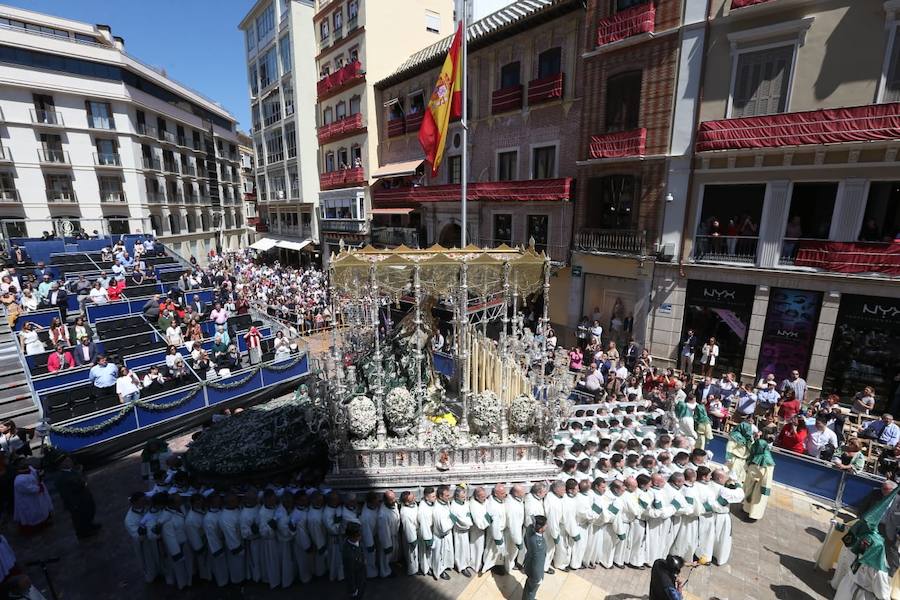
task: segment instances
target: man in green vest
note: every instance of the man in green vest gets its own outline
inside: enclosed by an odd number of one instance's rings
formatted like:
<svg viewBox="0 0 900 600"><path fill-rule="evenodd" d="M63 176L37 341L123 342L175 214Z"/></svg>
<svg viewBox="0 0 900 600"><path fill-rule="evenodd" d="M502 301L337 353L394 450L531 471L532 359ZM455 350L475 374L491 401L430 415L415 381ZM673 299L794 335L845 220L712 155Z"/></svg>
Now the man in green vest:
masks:
<svg viewBox="0 0 900 600"><path fill-rule="evenodd" d="M523 566L523 570L527 577L522 596L522 600L534 600L543 578L546 558L546 546L543 534L547 524L547 518L542 515L536 515L531 526L526 529L525 542L527 551Z"/></svg>

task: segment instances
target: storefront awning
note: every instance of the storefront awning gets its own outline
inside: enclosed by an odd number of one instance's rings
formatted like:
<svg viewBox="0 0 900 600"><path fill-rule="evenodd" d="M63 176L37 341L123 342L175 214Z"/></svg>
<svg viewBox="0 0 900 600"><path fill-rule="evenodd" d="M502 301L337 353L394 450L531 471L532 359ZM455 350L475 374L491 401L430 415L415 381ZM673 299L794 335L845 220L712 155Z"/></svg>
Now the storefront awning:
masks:
<svg viewBox="0 0 900 600"><path fill-rule="evenodd" d="M277 247L297 251L301 250L311 243L311 240L305 240L301 242L295 242L289 241L281 240L276 243Z"/></svg>
<svg viewBox="0 0 900 600"><path fill-rule="evenodd" d="M267 251L276 246L277 241L269 238L263 238L250 245L250 248L253 249L263 251Z"/></svg>
<svg viewBox="0 0 900 600"><path fill-rule="evenodd" d="M372 208L370 212L374 215L407 215L412 212L415 208Z"/></svg>
<svg viewBox="0 0 900 600"><path fill-rule="evenodd" d="M394 163L389 163L374 170L371 174L372 179L386 178L413 175L419 167L423 163L423 159Z"/></svg>

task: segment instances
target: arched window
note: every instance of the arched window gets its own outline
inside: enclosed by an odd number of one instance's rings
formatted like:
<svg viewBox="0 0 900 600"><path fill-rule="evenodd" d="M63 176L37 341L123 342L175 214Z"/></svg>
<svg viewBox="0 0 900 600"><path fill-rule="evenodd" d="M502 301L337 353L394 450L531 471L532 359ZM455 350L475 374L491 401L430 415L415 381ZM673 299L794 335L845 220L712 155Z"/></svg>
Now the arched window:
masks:
<svg viewBox="0 0 900 600"><path fill-rule="evenodd" d="M325 172L331 172L335 171L335 155L333 151L330 151L325 154Z"/></svg>
<svg viewBox="0 0 900 600"><path fill-rule="evenodd" d="M349 106L350 116L361 112L361 98L359 95L355 95L350 98Z"/></svg>
<svg viewBox="0 0 900 600"><path fill-rule="evenodd" d="M336 107L335 115L337 120L341 120L345 118L347 113L347 105L345 101L339 101Z"/></svg>
<svg viewBox="0 0 900 600"><path fill-rule="evenodd" d="M201 213L201 221L202 229L207 232L210 228L209 219L209 214L207 213Z"/></svg>
<svg viewBox="0 0 900 600"><path fill-rule="evenodd" d="M180 224L180 220L177 214L171 214L168 216L170 232L174 235L180 234L181 229Z"/></svg>
<svg viewBox="0 0 900 600"><path fill-rule="evenodd" d="M348 149L345 147L341 147L338 151L338 161L341 168L349 168L350 164Z"/></svg>
<svg viewBox="0 0 900 600"><path fill-rule="evenodd" d="M331 107L326 107L323 112L323 125L327 125L333 122L333 112Z"/></svg>

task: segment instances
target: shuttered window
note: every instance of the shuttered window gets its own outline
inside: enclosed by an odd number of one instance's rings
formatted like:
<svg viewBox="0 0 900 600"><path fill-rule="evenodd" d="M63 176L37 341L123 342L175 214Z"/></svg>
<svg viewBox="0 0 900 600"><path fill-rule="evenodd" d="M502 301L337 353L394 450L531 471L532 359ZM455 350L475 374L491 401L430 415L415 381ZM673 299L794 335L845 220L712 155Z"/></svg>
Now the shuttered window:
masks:
<svg viewBox="0 0 900 600"><path fill-rule="evenodd" d="M780 113L786 110L787 91L794 49L793 45L740 54L738 62L733 99L731 117L742 117Z"/></svg>
<svg viewBox="0 0 900 600"><path fill-rule="evenodd" d="M900 27L895 31L893 47L891 49L891 55L887 75L885 82L885 90L883 96L883 102L896 102L900 101Z"/></svg>

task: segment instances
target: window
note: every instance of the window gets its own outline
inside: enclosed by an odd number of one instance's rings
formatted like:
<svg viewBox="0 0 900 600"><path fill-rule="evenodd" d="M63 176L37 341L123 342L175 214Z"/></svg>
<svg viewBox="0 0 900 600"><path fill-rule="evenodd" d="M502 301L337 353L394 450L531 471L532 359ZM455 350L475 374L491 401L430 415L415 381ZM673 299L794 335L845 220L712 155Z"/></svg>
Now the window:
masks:
<svg viewBox="0 0 900 600"><path fill-rule="evenodd" d="M256 65L255 63L249 67L248 78L250 84L251 90L251 94L255 97L258 93L258 74Z"/></svg>
<svg viewBox="0 0 900 600"><path fill-rule="evenodd" d="M561 72L561 47L557 47L546 50L538 55L538 80L555 75Z"/></svg>
<svg viewBox="0 0 900 600"><path fill-rule="evenodd" d="M493 243L497 245L504 243L508 245L512 244L512 214L493 214Z"/></svg>
<svg viewBox="0 0 900 600"><path fill-rule="evenodd" d="M410 114L414 114L421 113L425 111L425 100L424 93L420 91L410 94L410 101L409 105L410 109Z"/></svg>
<svg viewBox="0 0 900 600"><path fill-rule="evenodd" d="M100 193L101 202L124 202L125 198L123 188L123 184L121 178L115 177L98 177L98 181Z"/></svg>
<svg viewBox="0 0 900 600"><path fill-rule="evenodd" d="M288 169L288 178L290 189L290 194L291 198L299 198L300 193L299 190L299 179L297 167L293 166Z"/></svg>
<svg viewBox="0 0 900 600"><path fill-rule="evenodd" d="M786 111L789 80L794 50L793 44L776 48L739 53L734 79L734 88L732 93L731 118L780 113Z"/></svg>
<svg viewBox="0 0 900 600"><path fill-rule="evenodd" d="M169 224L170 232L174 235L180 234L181 230L180 217L176 214L169 214L168 221L169 219Z"/></svg>
<svg viewBox="0 0 900 600"><path fill-rule="evenodd" d="M285 179L283 174L279 173L270 175L270 187L273 199L282 200L286 198L285 189Z"/></svg>
<svg viewBox="0 0 900 600"><path fill-rule="evenodd" d="M500 77L500 88L503 89L519 86L521 82L520 79L520 73L521 69L519 60L505 65L501 68Z"/></svg>
<svg viewBox="0 0 900 600"><path fill-rule="evenodd" d="M290 38L287 34L280 39L279 48L282 66L282 72L287 73L291 71L292 66Z"/></svg>
<svg viewBox="0 0 900 600"><path fill-rule="evenodd" d="M274 47L268 50L260 61L259 64L259 70L260 88L267 88L269 85L278 78L276 50Z"/></svg>
<svg viewBox="0 0 900 600"><path fill-rule="evenodd" d="M256 33L255 28L251 27L246 30L246 42L248 53L256 47Z"/></svg>
<svg viewBox="0 0 900 600"><path fill-rule="evenodd" d="M440 14L434 11L427 10L425 12L425 23L426 31L433 33L440 33Z"/></svg>
<svg viewBox="0 0 900 600"><path fill-rule="evenodd" d="M294 101L293 88L290 86L285 86L283 89L284 104L285 112L285 116L289 116L294 114Z"/></svg>
<svg viewBox="0 0 900 600"><path fill-rule="evenodd" d="M335 155L333 151L325 153L325 172L333 172L336 170L335 165Z"/></svg>
<svg viewBox="0 0 900 600"><path fill-rule="evenodd" d="M59 201L74 201L75 197L71 177L67 175L49 174L45 174L45 184L48 196L48 200Z"/></svg>
<svg viewBox="0 0 900 600"><path fill-rule="evenodd" d="M267 127L281 120L281 104L279 94L276 92L267 97L262 103L263 117L263 124Z"/></svg>
<svg viewBox="0 0 900 600"><path fill-rule="evenodd" d="M255 139L256 153L256 157L258 161L260 166L265 165L265 158L263 141L261 136L257 136Z"/></svg>
<svg viewBox="0 0 900 600"><path fill-rule="evenodd" d="M349 60L351 63L359 61L359 45L350 48L348 52Z"/></svg>
<svg viewBox="0 0 900 600"><path fill-rule="evenodd" d="M695 238L694 255L695 260L726 260L730 262L755 263L756 259L759 228L766 188L765 184L740 184L738 185L706 185L703 189L703 198L700 217Z"/></svg>
<svg viewBox="0 0 900 600"><path fill-rule="evenodd" d="M323 125L327 125L333 122L334 118L333 117L333 111L331 107L326 107L323 112Z"/></svg>
<svg viewBox="0 0 900 600"><path fill-rule="evenodd" d="M626 131L636 129L639 125L642 71L633 71L613 76L607 80L606 107L606 132Z"/></svg>
<svg viewBox="0 0 900 600"><path fill-rule="evenodd" d="M86 101L86 105L89 127L97 129L114 129L114 122L112 116L112 112L109 103L90 101Z"/></svg>
<svg viewBox="0 0 900 600"><path fill-rule="evenodd" d="M592 178L588 181L588 200L586 210L586 227L594 229L632 229L636 223L636 217L635 210L638 205L640 186L640 180L636 177L629 175L611 175L606 177Z"/></svg>
<svg viewBox="0 0 900 600"><path fill-rule="evenodd" d="M329 21L326 19L320 23L320 39L323 44L329 41L330 34Z"/></svg>
<svg viewBox="0 0 900 600"><path fill-rule="evenodd" d="M342 36L343 22L343 14L341 10L339 10L333 14L333 28L335 39L337 39Z"/></svg>
<svg viewBox="0 0 900 600"><path fill-rule="evenodd" d="M546 146L533 149L532 170L532 179L546 179L556 177L556 146Z"/></svg>
<svg viewBox="0 0 900 600"><path fill-rule="evenodd" d="M295 124L293 122L289 122L285 127L284 132L286 149L288 158L295 158L297 153L296 144Z"/></svg>
<svg viewBox="0 0 900 600"><path fill-rule="evenodd" d="M6 201L15 200L18 198L13 176L11 172L0 172L0 200Z"/></svg>
<svg viewBox="0 0 900 600"><path fill-rule="evenodd" d="M346 113L347 106L345 101L341 101L337 103L335 110L335 114L336 120L340 121L346 117L347 111Z"/></svg>
<svg viewBox="0 0 900 600"><path fill-rule="evenodd" d="M353 166L356 167L362 166L361 159L361 146L358 144L353 144L351 147L351 159L353 162Z"/></svg>
<svg viewBox="0 0 900 600"><path fill-rule="evenodd" d="M497 181L509 181L517 179L518 155L517 151L506 151L497 154Z"/></svg>
<svg viewBox="0 0 900 600"><path fill-rule="evenodd" d="M359 95L355 95L350 98L349 107L350 114L353 115L357 114L361 112L361 98Z"/></svg>
<svg viewBox="0 0 900 600"><path fill-rule="evenodd" d="M201 215L201 226L204 231L210 230L210 218L208 213L203 212Z"/></svg>
<svg viewBox="0 0 900 600"><path fill-rule="evenodd" d="M462 179L461 169L462 165L462 157L458 155L447 157L447 184L460 184Z"/></svg>
<svg viewBox="0 0 900 600"><path fill-rule="evenodd" d="M890 242L900 235L900 182L871 182L864 215L863 223L858 240L876 242Z"/></svg>
<svg viewBox="0 0 900 600"><path fill-rule="evenodd" d="M345 169L350 167L350 162L348 149L345 147L341 147L338 151L338 163L340 168Z"/></svg>
<svg viewBox="0 0 900 600"><path fill-rule="evenodd" d="M23 220L3 220L2 223L7 235L7 239L15 237L28 237L26 222Z"/></svg>
<svg viewBox="0 0 900 600"><path fill-rule="evenodd" d="M799 241L808 239L819 240L825 240L829 239L832 218L837 194L838 183L794 183L782 247L780 260L780 264L792 264L800 245ZM729 221L729 228L733 222Z"/></svg>
<svg viewBox="0 0 900 600"><path fill-rule="evenodd" d="M527 222L528 244L532 238L535 242L535 251L540 252L546 250L548 239L548 227L549 217L546 215L527 215Z"/></svg>
<svg viewBox="0 0 900 600"><path fill-rule="evenodd" d="M257 36L260 42L261 43L268 34L274 29L275 23L274 5L270 4L256 20Z"/></svg>
<svg viewBox="0 0 900 600"><path fill-rule="evenodd" d="M890 50L890 55L887 61L887 70L884 75L884 90L881 95L881 101L886 103L900 101L900 27L897 27L888 38L893 40L893 44Z"/></svg>
<svg viewBox="0 0 900 600"><path fill-rule="evenodd" d="M615 12L620 12L637 5L647 2L647 0L612 0Z"/></svg>
<svg viewBox="0 0 900 600"><path fill-rule="evenodd" d="M95 145L98 155L101 157L114 157L117 153L117 148L116 141L114 140L103 138L96 138Z"/></svg>
<svg viewBox="0 0 900 600"><path fill-rule="evenodd" d="M258 130L262 127L260 115L260 108L258 104L253 104L251 107L251 112L252 130Z"/></svg>
<svg viewBox="0 0 900 600"><path fill-rule="evenodd" d="M62 144L62 139L59 135L51 134L41 134L40 137L43 149L42 154L42 159L44 162L63 163L67 162L65 153Z"/></svg>
<svg viewBox="0 0 900 600"><path fill-rule="evenodd" d="M58 124L59 119L56 111L54 101L52 96L40 94L33 94L33 99L36 121L40 123L51 124Z"/></svg>
<svg viewBox="0 0 900 600"><path fill-rule="evenodd" d="M348 21L353 21L357 18L359 9L359 4L358 0L350 0L347 5L348 13ZM348 27L355 26L355 23L348 23Z"/></svg>

